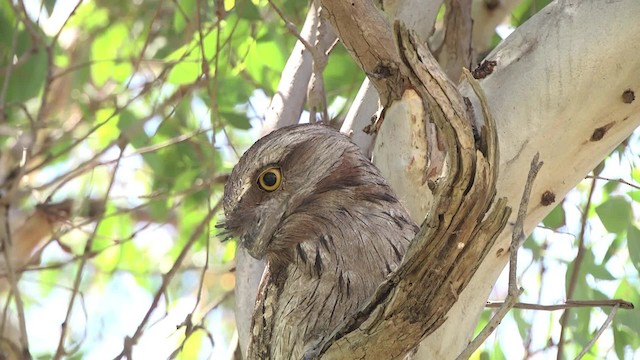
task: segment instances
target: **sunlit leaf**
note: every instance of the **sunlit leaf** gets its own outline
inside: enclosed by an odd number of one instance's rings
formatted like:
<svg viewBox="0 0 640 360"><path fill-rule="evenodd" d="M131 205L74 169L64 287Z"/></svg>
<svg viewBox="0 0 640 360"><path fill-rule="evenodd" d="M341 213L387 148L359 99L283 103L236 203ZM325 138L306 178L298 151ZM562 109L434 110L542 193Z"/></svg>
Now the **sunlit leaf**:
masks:
<svg viewBox="0 0 640 360"><path fill-rule="evenodd" d="M629 225L627 233L627 241L629 254L631 261L640 274L640 229L633 225Z"/></svg>
<svg viewBox="0 0 640 360"><path fill-rule="evenodd" d="M628 195L636 202L640 202L640 190L630 190L632 191L627 192L627 196Z"/></svg>
<svg viewBox="0 0 640 360"><path fill-rule="evenodd" d="M107 108L98 110L95 115L95 122L98 127L94 134L90 138L91 145L96 149L100 149L111 143L113 141L120 135L120 131L118 127L119 114L116 114L114 109Z"/></svg>
<svg viewBox="0 0 640 360"><path fill-rule="evenodd" d="M227 241L224 246L224 252L222 257L222 261L223 263L227 263L231 261L235 258L235 255L237 247L237 242L235 241Z"/></svg>
<svg viewBox="0 0 640 360"><path fill-rule="evenodd" d="M196 0L176 0L176 6L177 8L174 14L174 18L173 23L175 31L179 32L183 31L187 23L193 22L193 19L196 7Z"/></svg>
<svg viewBox="0 0 640 360"><path fill-rule="evenodd" d="M582 267L580 271L575 278L575 283L574 292L571 298L576 299L590 299L593 293L592 289L588 286L585 275L586 270ZM572 275L575 269L575 262L571 262L568 266L565 279L566 288L568 289L571 282Z"/></svg>
<svg viewBox="0 0 640 360"><path fill-rule="evenodd" d="M619 233L626 230L632 218L631 206L627 200L624 197L616 196L610 198L605 202L596 208L596 212L607 230L614 233Z"/></svg>
<svg viewBox="0 0 640 360"><path fill-rule="evenodd" d="M122 81L124 75L129 77L133 69L130 62L123 58L127 53L123 51L125 44L129 44L129 30L125 24L120 23L110 27L94 40L91 48L92 60L95 62L91 68L91 72L93 80L98 86L104 85L108 79L113 78Z"/></svg>
<svg viewBox="0 0 640 360"><path fill-rule="evenodd" d="M224 7L225 11L228 11L232 9L235 5L235 0L224 0Z"/></svg>
<svg viewBox="0 0 640 360"><path fill-rule="evenodd" d="M237 0L235 4L238 15L241 18L248 19L246 20L256 21L261 19L261 17L257 7L256 7L251 0Z"/></svg>
<svg viewBox="0 0 640 360"><path fill-rule="evenodd" d="M44 84L47 72L47 58L45 50L34 43L33 38L24 28L15 26L17 20L9 3L5 2L0 5L0 70L0 88L7 82L8 86L3 100L7 102L22 102L33 98L39 94ZM48 38L37 28L38 36L42 36L43 40Z"/></svg>
<svg viewBox="0 0 640 360"><path fill-rule="evenodd" d="M251 128L251 125L246 115L232 112L221 112L221 116L233 127L246 130Z"/></svg>
<svg viewBox="0 0 640 360"><path fill-rule="evenodd" d="M565 225L566 223L565 217L565 213L561 202L543 219L543 224L548 227L552 229L557 229Z"/></svg>
<svg viewBox="0 0 640 360"><path fill-rule="evenodd" d="M51 13L52 13L56 3L56 0L43 0L43 4L48 14L51 15Z"/></svg>
<svg viewBox="0 0 640 360"><path fill-rule="evenodd" d="M637 305L640 304L640 295L638 285L638 283L632 284L625 278L623 278L615 293L614 298L619 298ZM633 330L636 334L640 333L640 312L636 310L628 311L620 310L623 312L622 316L616 318L619 323L623 324Z"/></svg>
<svg viewBox="0 0 640 360"><path fill-rule="evenodd" d="M607 250L603 259L603 263L607 263L611 258L614 255L620 251L624 244L623 241L623 237L619 235L620 236L616 236Z"/></svg>

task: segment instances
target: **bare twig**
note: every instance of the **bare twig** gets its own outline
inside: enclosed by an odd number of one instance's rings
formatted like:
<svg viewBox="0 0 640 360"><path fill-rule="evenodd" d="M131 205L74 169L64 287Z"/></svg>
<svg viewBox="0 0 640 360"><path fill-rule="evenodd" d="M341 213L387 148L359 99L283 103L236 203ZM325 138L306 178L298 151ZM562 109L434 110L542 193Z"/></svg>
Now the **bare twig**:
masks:
<svg viewBox="0 0 640 360"><path fill-rule="evenodd" d="M627 301L620 299L613 299L609 300L568 300L561 304L549 305L545 305L529 303L515 303L513 308L529 310L548 311L552 311L563 310L571 308L598 307L617 307L623 309L634 309L634 305ZM488 301L485 307L490 308L500 308L505 303L503 302Z"/></svg>
<svg viewBox="0 0 640 360"><path fill-rule="evenodd" d="M272 0L268 0L270 5L284 22L289 32L297 38L302 43L312 56L313 62L313 72L307 88L307 100L309 104L310 112L310 122L314 123L317 109L321 106L323 121L328 123L329 119L327 109L327 103L322 74L327 64L328 55L322 48L323 43L333 44L330 42L324 41L323 37L330 37L332 33L330 32L327 22L319 15L320 7L316 4L312 5L310 11L316 11L316 15L313 20L312 31L317 32L316 36L312 37L313 44L303 37L297 30L294 24L288 20L279 8L274 4Z"/></svg>
<svg viewBox="0 0 640 360"><path fill-rule="evenodd" d="M80 260L67 310L64 321L61 326L61 331L57 349L53 359L58 360L67 355L64 344L66 335L68 329L69 323L75 303L75 299L79 291L81 281L83 276L84 268L89 259L93 257L92 247L102 218L99 217L91 235L87 240L85 246L84 251ZM115 165L111 175L110 180L103 198L103 208L106 203L114 183L120 163L119 160ZM122 159L124 151L124 147L121 146L118 159Z"/></svg>
<svg viewBox="0 0 640 360"><path fill-rule="evenodd" d="M21 349L25 358L30 359L28 339L26 328L26 322L24 312L24 306L20 292L20 291L17 285L17 276L12 257L12 243L9 218L9 203L3 205L4 215L4 233L2 237L2 246L8 281L10 286L11 293L13 295L18 315L19 324Z"/></svg>
<svg viewBox="0 0 640 360"><path fill-rule="evenodd" d="M57 45L58 39L67 23L77 10L82 3L82 0L78 0L69 15L64 21L57 33L53 37L50 43L45 46L47 66L46 80L45 81L43 91L41 95L41 101L36 118L37 123L41 124L46 120L45 115L48 109L47 104L49 98L49 94L53 83L54 57L54 51Z"/></svg>
<svg viewBox="0 0 640 360"><path fill-rule="evenodd" d="M578 239L578 249L576 257L574 261L574 267L568 285L566 296L567 299L571 299L573 295L578 279L578 277L584 256L585 250L585 236L588 213L591 206L593 195L595 191L597 179L593 178L585 207L582 213L580 233ZM566 309L560 320L561 329L557 349L557 359L561 360L565 341L565 332L567 327L569 316L569 309Z"/></svg>
<svg viewBox="0 0 640 360"><path fill-rule="evenodd" d="M9 61L9 64L5 68L4 80L0 92L0 108L3 108L0 112L0 123L5 123L5 113L4 109L5 105L6 95L9 85L9 81L12 73L13 67L19 65L12 62L14 61ZM10 58L14 56L16 51L17 43L17 38L19 33L18 28L19 21L16 18L16 22L14 26L11 46L11 50L9 54Z"/></svg>
<svg viewBox="0 0 640 360"><path fill-rule="evenodd" d="M125 337L123 349L114 359L120 359L124 358L131 359L133 347L142 335L146 326L150 319L151 315L158 305L162 296L166 291L169 284L182 265L182 263L193 245L204 232L205 227L207 227L210 221L220 208L222 203L220 200L209 212L200 224L196 227L171 268L163 277L162 283L159 289L157 290L153 300L147 312L134 333L131 337Z"/></svg>
<svg viewBox="0 0 640 360"><path fill-rule="evenodd" d="M583 358L590 349L604 332L607 328L615 316L620 305L616 305L612 309L607 318L603 324L599 329L594 336L590 341L576 357L575 360L579 360Z"/></svg>
<svg viewBox="0 0 640 360"><path fill-rule="evenodd" d="M517 287L516 271L517 269L517 250L526 238L524 233L523 226L534 180L543 164L543 162L539 162L539 154L537 153L533 158L523 193L512 235L512 239L510 247L509 284L507 297L498 310L487 324L474 340L469 344L457 358L459 360L468 359L479 347L497 327L509 311L513 308L516 303L518 296L522 293L523 289Z"/></svg>
<svg viewBox="0 0 640 360"><path fill-rule="evenodd" d="M622 179L617 179L599 176L592 175L588 175L584 178L597 179L608 181L612 181L620 183L634 188L640 190L640 185L632 183Z"/></svg>

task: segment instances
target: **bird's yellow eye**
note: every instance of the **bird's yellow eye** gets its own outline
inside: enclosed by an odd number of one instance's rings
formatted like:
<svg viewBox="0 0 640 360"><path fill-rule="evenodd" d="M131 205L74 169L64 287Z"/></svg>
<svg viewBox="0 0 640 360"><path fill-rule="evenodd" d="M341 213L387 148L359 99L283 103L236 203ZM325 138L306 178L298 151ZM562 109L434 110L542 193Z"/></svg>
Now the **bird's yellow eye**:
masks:
<svg viewBox="0 0 640 360"><path fill-rule="evenodd" d="M266 168L259 174L257 182L260 188L265 191L272 192L276 190L280 187L282 180L282 174L280 168L271 166Z"/></svg>

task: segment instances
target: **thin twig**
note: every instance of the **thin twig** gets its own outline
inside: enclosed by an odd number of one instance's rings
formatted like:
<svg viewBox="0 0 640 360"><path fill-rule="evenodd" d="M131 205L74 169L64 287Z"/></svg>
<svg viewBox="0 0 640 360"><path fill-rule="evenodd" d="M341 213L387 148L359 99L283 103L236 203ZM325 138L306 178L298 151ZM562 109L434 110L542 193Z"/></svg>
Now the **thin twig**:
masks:
<svg viewBox="0 0 640 360"><path fill-rule="evenodd" d="M57 45L58 39L71 17L73 17L77 10L84 1L80 0L77 2L68 16L64 21L60 28L51 40L51 42L45 46L46 58L47 65L46 70L46 78L42 92L40 104L36 118L37 123L41 124L46 120L45 116L48 109L47 103L50 99L49 94L52 87L54 67L54 51Z"/></svg>
<svg viewBox="0 0 640 360"><path fill-rule="evenodd" d="M620 299L613 299L609 300L568 300L561 304L549 305L545 305L529 303L521 303L519 302L514 304L513 308L529 310L548 311L552 311L563 310L571 308L598 307L616 307L629 310L634 309L634 305L627 301ZM501 301L499 302L490 301L484 306L488 308L500 308L505 303Z"/></svg>
<svg viewBox="0 0 640 360"><path fill-rule="evenodd" d="M180 268L181 265L193 245L204 231L205 227L207 227L210 221L217 212L222 204L220 200L209 212L200 224L195 229L181 251L170 270L164 275L160 288L157 290L153 300L147 312L134 333L131 337L125 337L124 344L122 351L113 359L120 359L124 358L131 359L133 347L142 335L146 326L150 319L151 315L158 305L162 296L164 295L169 284Z"/></svg>
<svg viewBox="0 0 640 360"><path fill-rule="evenodd" d="M307 99L310 109L310 122L315 123L315 113L318 106L323 107L322 112L323 121L328 123L329 119L328 116L326 95L324 89L323 72L327 64L327 52L321 50L319 45L323 42L322 36L326 36L329 28L327 23L319 14L321 8L314 3L310 6L314 7L317 14L314 21L313 27L317 33L313 44L303 37L298 31L295 25L287 19L280 9L276 6L272 0L268 0L269 3L283 21L289 32L297 38L305 47L309 52L313 60L313 72L308 85L307 92Z"/></svg>
<svg viewBox="0 0 640 360"><path fill-rule="evenodd" d="M58 360L67 355L64 344L69 325L69 323L75 303L75 299L79 291L81 281L83 277L84 268L89 259L93 257L93 253L92 248L102 218L99 217L91 235L87 240L85 246L76 274L72 291L64 321L61 326L61 331L57 349L53 359ZM116 174L119 168L120 162L117 162L114 167L104 196L102 202L103 208L106 203L115 182ZM122 159L124 151L124 147L121 146L118 159Z"/></svg>
<svg viewBox="0 0 640 360"><path fill-rule="evenodd" d="M522 293L523 289L517 287L517 280L516 276L517 266L517 249L526 239L523 228L533 183L544 162L539 162L539 154L537 153L533 158L523 193L520 203L519 209L513 231L510 249L509 284L507 297L501 306L483 329L478 335L463 351L456 359L461 360L468 359L486 340L489 336L497 327L509 311L513 308L517 301L518 296Z"/></svg>
<svg viewBox="0 0 640 360"><path fill-rule="evenodd" d="M599 329L591 340L576 357L575 360L579 360L583 358L586 354L608 327L611 322L615 316L619 307L617 304L611 311L603 324Z"/></svg>
<svg viewBox="0 0 640 360"><path fill-rule="evenodd" d="M200 305L201 300L204 286L205 278L208 268L209 264L210 250L210 237L206 237L205 254L205 261L204 265L201 270L199 282L199 286L197 294L196 301L191 312L192 315L197 309ZM211 206L210 202L211 194L210 192L207 202L208 207ZM207 233L211 233L211 230L207 225Z"/></svg>
<svg viewBox="0 0 640 360"><path fill-rule="evenodd" d="M26 328L26 322L24 312L24 306L20 292L20 291L17 285L17 277L12 257L12 243L9 218L9 203L4 205L4 236L2 236L2 243L4 259L6 267L7 277L10 286L11 294L13 294L19 320L20 340L24 357L30 359L28 339Z"/></svg>
<svg viewBox="0 0 640 360"><path fill-rule="evenodd" d="M9 86L9 82L14 66L18 66L18 64L14 64L13 60L9 62L5 69L4 80L0 92L0 105L3 109L0 112L0 123L5 123L5 113L4 108L6 97L7 91ZM12 39L11 48L8 58L11 59L16 53L17 42L17 38L19 33L18 28L19 22L17 18L14 26Z"/></svg>
<svg viewBox="0 0 640 360"><path fill-rule="evenodd" d="M574 267L569 280L566 296L568 300L572 298L577 282L585 251L585 237L588 213L591 206L592 199L595 191L597 179L593 178L592 181L586 204L582 213L581 224L581 228L578 239L578 249L576 257L574 261ZM565 341L565 333L568 323L570 309L566 309L560 320L561 329L557 349L557 359L561 360Z"/></svg>
<svg viewBox="0 0 640 360"><path fill-rule="evenodd" d="M617 179L599 176L592 175L588 175L584 178L596 179L600 179L601 180L617 182L634 188L640 190L640 185L629 182L625 180L619 178Z"/></svg>

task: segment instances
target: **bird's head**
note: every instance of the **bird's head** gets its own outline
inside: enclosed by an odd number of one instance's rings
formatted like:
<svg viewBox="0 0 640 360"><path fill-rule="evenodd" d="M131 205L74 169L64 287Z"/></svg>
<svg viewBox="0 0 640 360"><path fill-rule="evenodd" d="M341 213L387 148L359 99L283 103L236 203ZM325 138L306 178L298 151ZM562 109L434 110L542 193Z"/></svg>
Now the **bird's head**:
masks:
<svg viewBox="0 0 640 360"><path fill-rule="evenodd" d="M318 205L317 201L319 193L325 193L329 190L352 184L358 176L359 170L347 159L360 155L358 148L347 137L328 127L320 125L298 125L283 128L275 131L258 140L252 147L245 152L231 173L224 190L224 203L225 221L218 226L225 229L224 233L227 237L235 236L254 258L261 259L270 253L292 247L291 242L273 241L284 237L282 228L288 217L302 207L308 209ZM297 238L304 237L304 230L297 226ZM341 202L337 197L333 202Z"/></svg>

